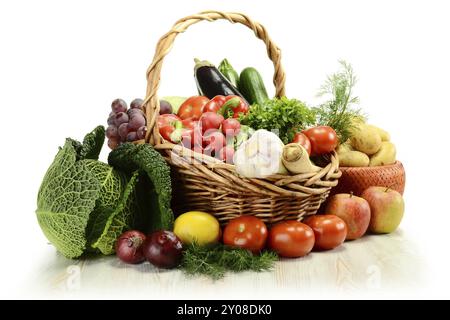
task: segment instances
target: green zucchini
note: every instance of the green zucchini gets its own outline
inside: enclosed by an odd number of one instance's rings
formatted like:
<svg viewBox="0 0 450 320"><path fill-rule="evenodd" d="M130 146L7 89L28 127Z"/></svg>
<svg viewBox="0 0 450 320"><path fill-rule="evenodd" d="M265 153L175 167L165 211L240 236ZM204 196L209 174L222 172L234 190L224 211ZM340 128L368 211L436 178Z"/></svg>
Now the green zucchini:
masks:
<svg viewBox="0 0 450 320"><path fill-rule="evenodd" d="M230 82L232 84L237 88L238 88L239 82L239 76L237 72L228 61L227 59L223 59L218 68L219 70Z"/></svg>
<svg viewBox="0 0 450 320"><path fill-rule="evenodd" d="M244 96L250 104L259 104L259 105L263 103L269 99L266 89L261 76L255 68L249 67L243 70L240 75L239 84L239 90Z"/></svg>

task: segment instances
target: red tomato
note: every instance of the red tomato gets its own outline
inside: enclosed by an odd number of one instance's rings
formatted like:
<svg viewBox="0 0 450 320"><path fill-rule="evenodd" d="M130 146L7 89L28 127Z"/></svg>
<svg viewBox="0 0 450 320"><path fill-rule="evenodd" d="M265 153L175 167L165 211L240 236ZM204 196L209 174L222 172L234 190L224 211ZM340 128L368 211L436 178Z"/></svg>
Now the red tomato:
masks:
<svg viewBox="0 0 450 320"><path fill-rule="evenodd" d="M268 236L267 228L263 221L253 216L241 216L230 221L226 226L223 233L223 241L225 245L247 249L256 254L264 248Z"/></svg>
<svg viewBox="0 0 450 320"><path fill-rule="evenodd" d="M311 143L308 137L304 134L300 132L299 132L297 133L296 133L292 142L295 143L297 143L303 146L308 153L308 155L311 155Z"/></svg>
<svg viewBox="0 0 450 320"><path fill-rule="evenodd" d="M338 140L337 135L333 128L326 126L317 126L308 129L302 132L309 138L311 143L312 153L314 155L319 155L331 152L336 148L338 144Z"/></svg>
<svg viewBox="0 0 450 320"><path fill-rule="evenodd" d="M269 232L268 243L269 247L279 255L283 257L291 258L302 257L308 254L314 246L315 239L313 230L307 225L297 221L290 220L288 221L284 221L277 224L272 227Z"/></svg>
<svg viewBox="0 0 450 320"><path fill-rule="evenodd" d="M177 121L181 121L181 120L177 115L173 114L164 114L158 116L158 127L161 128L168 125L172 125Z"/></svg>
<svg viewBox="0 0 450 320"><path fill-rule="evenodd" d="M221 125L224 120L224 117L214 112L207 112L203 114L202 115L200 119L202 130L202 132L206 132L207 130L214 129L219 129Z"/></svg>
<svg viewBox="0 0 450 320"><path fill-rule="evenodd" d="M206 97L202 96L193 96L189 98L188 98L180 107L177 115L183 120L190 118L193 120L197 120L201 117L202 113L202 109L204 105L206 105L209 101L210 100Z"/></svg>
<svg viewBox="0 0 450 320"><path fill-rule="evenodd" d="M211 156L213 156L218 155L221 149L226 145L226 141L224 136L221 132L217 130L212 129L207 131L206 131L204 135L203 136L203 142L204 154Z"/></svg>
<svg viewBox="0 0 450 320"><path fill-rule="evenodd" d="M217 113L225 102L227 101L227 97L225 96L220 95L216 96L207 103L202 109L202 113L208 112L212 112Z"/></svg>
<svg viewBox="0 0 450 320"><path fill-rule="evenodd" d="M229 164L233 164L234 153L235 151L233 146L229 145L222 148L219 153L219 160L225 161L225 162Z"/></svg>
<svg viewBox="0 0 450 320"><path fill-rule="evenodd" d="M239 121L234 118L227 118L229 119L225 119L222 123L222 132L227 138L229 137L233 137L237 136L240 130L240 125Z"/></svg>
<svg viewBox="0 0 450 320"><path fill-rule="evenodd" d="M329 250L339 246L345 241L347 234L347 227L345 222L340 218L334 215L313 215L304 220L304 223L311 227L313 229L315 237L315 244L314 248L321 250Z"/></svg>

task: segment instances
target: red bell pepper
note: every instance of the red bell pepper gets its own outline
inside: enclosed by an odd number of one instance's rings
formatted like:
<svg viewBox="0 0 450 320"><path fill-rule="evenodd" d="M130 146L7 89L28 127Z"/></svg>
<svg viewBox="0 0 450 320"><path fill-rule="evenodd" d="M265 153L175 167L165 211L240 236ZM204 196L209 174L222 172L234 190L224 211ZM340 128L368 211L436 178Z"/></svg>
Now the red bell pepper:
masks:
<svg viewBox="0 0 450 320"><path fill-rule="evenodd" d="M159 128L159 131L161 135L164 139L173 143L177 143L181 142L182 138L183 129L182 122L180 121L174 121L176 122L171 122L170 124L163 126Z"/></svg>
<svg viewBox="0 0 450 320"><path fill-rule="evenodd" d="M227 96L219 95L217 96L216 96L207 103L202 109L202 113L208 112L212 112L217 113L223 105L227 100L228 97Z"/></svg>
<svg viewBox="0 0 450 320"><path fill-rule="evenodd" d="M181 120L177 115L173 114L164 114L158 116L158 127L161 128L165 126L170 125L176 122L177 121L181 121Z"/></svg>
<svg viewBox="0 0 450 320"><path fill-rule="evenodd" d="M241 113L245 114L249 111L249 106L247 102L240 97L234 95L226 96L218 95L209 101L202 109L202 113L211 112L219 113L226 118L231 117L238 118L240 112Z"/></svg>
<svg viewBox="0 0 450 320"><path fill-rule="evenodd" d="M240 113L244 114L248 113L249 109L249 107L248 103L238 96L228 96L226 101L221 107L218 113L224 116L224 118L238 118Z"/></svg>

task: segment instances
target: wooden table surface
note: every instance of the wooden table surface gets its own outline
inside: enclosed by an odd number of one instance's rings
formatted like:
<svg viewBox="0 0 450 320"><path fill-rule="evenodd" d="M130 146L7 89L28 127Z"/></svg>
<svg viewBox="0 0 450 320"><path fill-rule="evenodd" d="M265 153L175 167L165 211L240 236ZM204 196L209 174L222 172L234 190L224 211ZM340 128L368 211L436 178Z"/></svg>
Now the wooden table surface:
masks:
<svg viewBox="0 0 450 320"><path fill-rule="evenodd" d="M395 234L376 236L367 236L361 239L346 243L339 248L332 251L313 253L304 258L278 261L273 271L259 273L247 272L236 274L228 274L225 278L215 281L205 277L187 277L180 270L161 271L146 263L139 265L125 265L114 257L104 257L82 260L69 260L56 253L53 247L49 245L44 258L36 266L36 273L28 280L27 295L42 298L95 298L198 299L236 299L240 298L255 299L261 298L280 299L367 297L396 297L418 289L421 285L421 259L414 245L402 231L398 230Z"/></svg>

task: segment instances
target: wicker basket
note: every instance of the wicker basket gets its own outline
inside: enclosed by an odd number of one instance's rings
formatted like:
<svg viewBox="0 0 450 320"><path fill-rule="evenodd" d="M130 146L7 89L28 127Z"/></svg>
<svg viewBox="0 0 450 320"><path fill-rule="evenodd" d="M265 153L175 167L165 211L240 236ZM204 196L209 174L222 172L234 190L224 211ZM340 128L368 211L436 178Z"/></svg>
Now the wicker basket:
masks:
<svg viewBox="0 0 450 320"><path fill-rule="evenodd" d="M388 187L397 191L403 194L405 186L405 171L401 162L397 161L395 164L383 166L371 167L340 167L342 175L337 186L332 190L331 194L344 193L348 193L352 192L358 196L362 194L364 190L371 186L379 186Z"/></svg>
<svg viewBox="0 0 450 320"><path fill-rule="evenodd" d="M238 176L233 165L224 163L216 159L164 141L160 135L157 124L157 118L160 108L157 94L163 60L172 48L175 37L186 30L190 26L204 20L209 21L224 19L232 23L240 23L251 29L259 39L265 43L268 55L274 65L274 82L277 97L284 96L285 74L280 62L280 49L273 43L264 27L243 14L208 11L184 18L175 23L171 30L159 40L153 61L147 71L147 78L148 82L146 96L144 103L148 125L148 129L145 142L149 143L162 153L167 161L171 165L174 178L174 208L181 210L200 210L208 212L216 216L222 224L238 216L245 215L253 215L270 224L281 220L292 219L300 220L305 216L315 214L323 201L327 198L332 187L337 186L337 181L341 174L336 153L331 154L329 163L319 172L292 176L282 175L275 175L262 179L251 179Z"/></svg>

